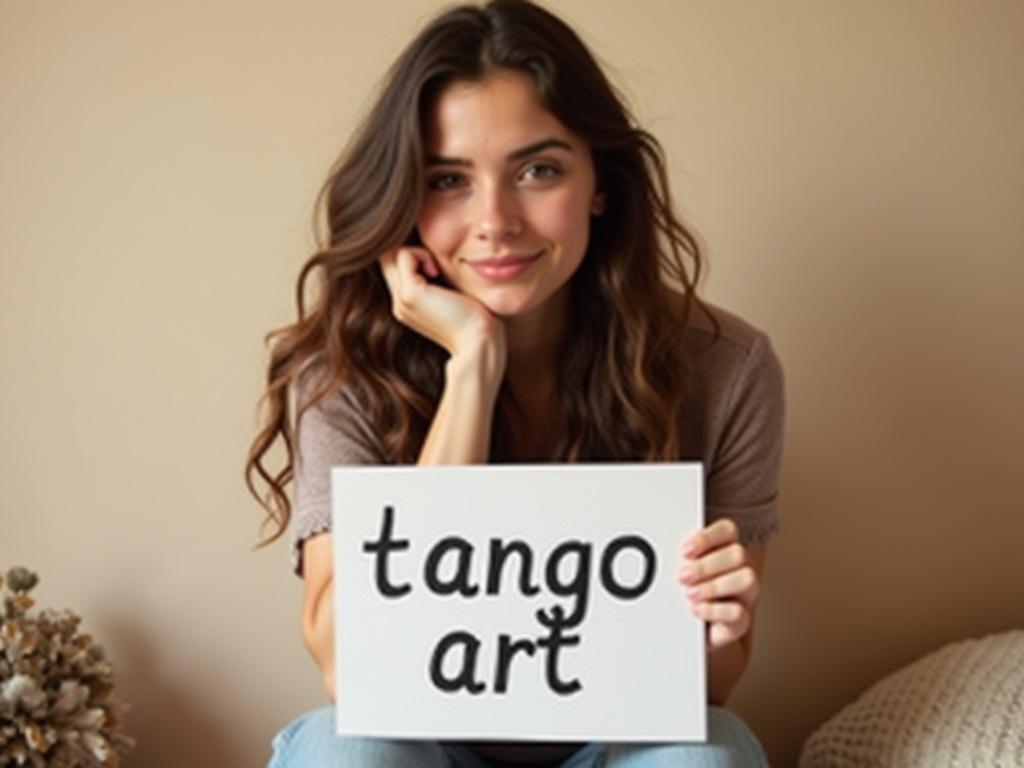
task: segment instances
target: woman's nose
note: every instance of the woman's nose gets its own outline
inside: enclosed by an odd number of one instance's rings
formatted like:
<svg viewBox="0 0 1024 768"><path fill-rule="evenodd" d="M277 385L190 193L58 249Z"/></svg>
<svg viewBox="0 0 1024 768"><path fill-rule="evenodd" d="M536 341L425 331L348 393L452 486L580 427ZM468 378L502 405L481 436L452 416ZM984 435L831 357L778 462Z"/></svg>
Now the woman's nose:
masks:
<svg viewBox="0 0 1024 768"><path fill-rule="evenodd" d="M474 227L477 239L497 242L519 234L522 230L522 217L514 191L506 189L502 184L483 185L477 193L474 209Z"/></svg>

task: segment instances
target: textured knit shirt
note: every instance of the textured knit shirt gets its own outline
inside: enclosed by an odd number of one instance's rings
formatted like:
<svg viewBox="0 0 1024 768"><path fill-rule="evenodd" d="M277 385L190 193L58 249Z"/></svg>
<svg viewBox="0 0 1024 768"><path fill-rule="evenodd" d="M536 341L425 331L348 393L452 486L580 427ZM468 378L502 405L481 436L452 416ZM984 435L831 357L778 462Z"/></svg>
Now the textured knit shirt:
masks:
<svg viewBox="0 0 1024 768"><path fill-rule="evenodd" d="M681 336L692 363L681 420L681 461L699 461L704 463L706 524L729 517L738 525L741 543L748 546L765 543L778 529L778 476L782 450L784 410L782 370L766 335L740 318L721 309L711 308L720 325L720 335L712 342L712 324L700 312ZM304 412L297 428L292 562L295 573L302 575L302 543L310 537L331 530L330 470L333 465L389 464L370 422L353 396L343 390Z"/></svg>

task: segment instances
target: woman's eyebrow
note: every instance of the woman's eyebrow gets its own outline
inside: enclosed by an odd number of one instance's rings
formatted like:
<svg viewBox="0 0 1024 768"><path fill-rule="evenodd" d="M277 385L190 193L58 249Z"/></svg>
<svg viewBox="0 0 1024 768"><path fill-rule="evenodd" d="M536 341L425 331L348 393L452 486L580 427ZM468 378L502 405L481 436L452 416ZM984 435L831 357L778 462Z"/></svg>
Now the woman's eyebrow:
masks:
<svg viewBox="0 0 1024 768"><path fill-rule="evenodd" d="M560 148L570 152L572 151L570 145L565 141L554 138L548 138L540 141L529 144L508 154L506 160L513 161L531 155L549 148Z"/></svg>
<svg viewBox="0 0 1024 768"><path fill-rule="evenodd" d="M572 152L571 146L565 141L554 138L547 138L530 144L510 152L506 157L506 161L514 161L550 148L557 148ZM473 163L468 159L432 155L428 155L425 162L427 166L442 165L447 165L471 167Z"/></svg>

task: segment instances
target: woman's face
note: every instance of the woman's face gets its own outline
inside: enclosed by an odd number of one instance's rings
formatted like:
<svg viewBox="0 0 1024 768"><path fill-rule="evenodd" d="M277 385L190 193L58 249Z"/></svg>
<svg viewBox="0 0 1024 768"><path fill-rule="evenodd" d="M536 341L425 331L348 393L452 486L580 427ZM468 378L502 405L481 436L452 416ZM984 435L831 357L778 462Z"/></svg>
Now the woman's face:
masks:
<svg viewBox="0 0 1024 768"><path fill-rule="evenodd" d="M587 248L591 215L601 212L602 197L596 190L595 173L589 148L538 102L532 81L523 73L501 70L480 82L455 82L442 91L427 119L425 140L426 158L426 188L417 226L422 244L436 256L439 268L450 285L475 298L500 317L520 317L545 308L578 268Z"/></svg>

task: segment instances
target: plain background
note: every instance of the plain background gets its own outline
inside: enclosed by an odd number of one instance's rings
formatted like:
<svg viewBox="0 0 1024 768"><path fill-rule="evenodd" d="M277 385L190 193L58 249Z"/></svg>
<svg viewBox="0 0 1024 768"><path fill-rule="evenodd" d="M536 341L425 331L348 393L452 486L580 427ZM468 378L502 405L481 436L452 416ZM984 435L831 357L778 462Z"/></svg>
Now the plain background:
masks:
<svg viewBox="0 0 1024 768"><path fill-rule="evenodd" d="M253 553L261 513L243 489L241 473L264 371L263 333L291 321L294 279L312 244L309 224L314 193L396 52L438 5L432 2L181 2L0 0L0 480L0 567L23 563L41 572L40 603L77 610L116 663L120 694L134 706L127 728L140 742L129 766L262 765L277 728L325 699L297 632L300 583L289 573L284 544ZM769 332L785 366L789 406L782 506L784 533L770 546L754 663L732 699L779 765L792 764L806 735L873 681L946 642L1024 625L1021 564L1024 418L1024 110L1024 5L1017 2L746 2L551 0L599 54L668 151L678 208L700 235L712 264L705 294Z"/></svg>

